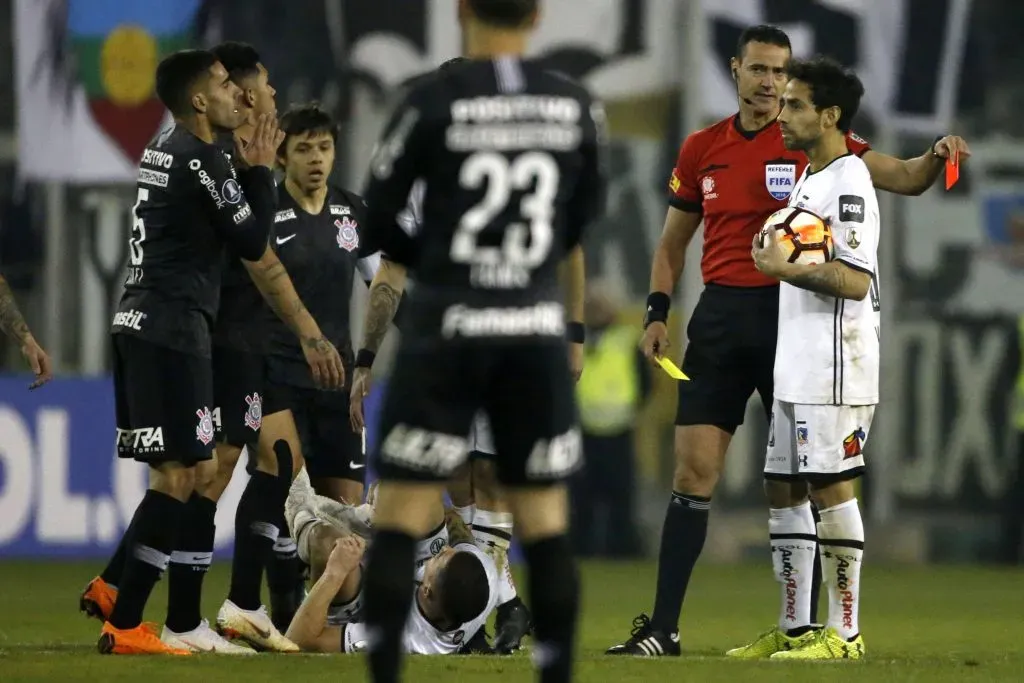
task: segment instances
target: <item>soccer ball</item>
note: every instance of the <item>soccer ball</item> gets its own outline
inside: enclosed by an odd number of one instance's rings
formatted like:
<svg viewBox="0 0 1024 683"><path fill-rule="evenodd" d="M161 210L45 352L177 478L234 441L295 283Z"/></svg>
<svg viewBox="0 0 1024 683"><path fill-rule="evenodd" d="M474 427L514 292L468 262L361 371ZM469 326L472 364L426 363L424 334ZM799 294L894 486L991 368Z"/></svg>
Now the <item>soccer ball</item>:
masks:
<svg viewBox="0 0 1024 683"><path fill-rule="evenodd" d="M761 231L761 245L766 244L767 230L776 230L778 245L788 262L810 265L821 264L830 261L833 255L833 243L831 231L828 222L808 210L796 207L786 207L775 212L766 220Z"/></svg>

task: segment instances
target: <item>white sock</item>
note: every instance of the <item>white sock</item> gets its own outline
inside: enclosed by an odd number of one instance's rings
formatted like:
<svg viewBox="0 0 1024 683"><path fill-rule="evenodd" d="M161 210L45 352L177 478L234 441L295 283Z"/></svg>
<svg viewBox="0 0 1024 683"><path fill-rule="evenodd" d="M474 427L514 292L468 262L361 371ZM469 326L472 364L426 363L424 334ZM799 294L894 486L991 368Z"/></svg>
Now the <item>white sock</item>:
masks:
<svg viewBox="0 0 1024 683"><path fill-rule="evenodd" d="M457 506L453 506L453 508L465 524L472 530L476 509L475 505L471 504L463 507Z"/></svg>
<svg viewBox="0 0 1024 683"><path fill-rule="evenodd" d="M859 606L860 580L865 534L857 500L853 499L837 506L820 510L821 521L818 525L818 532L824 581L828 587L829 602L828 625L836 630L842 637L849 639L859 634Z"/></svg>
<svg viewBox="0 0 1024 683"><path fill-rule="evenodd" d="M776 578L781 584L781 606L778 625L783 631L810 626L811 604L815 550L817 545L814 519L809 501L801 505L789 508L774 508L770 510L769 528L773 567Z"/></svg>
<svg viewBox="0 0 1024 683"><path fill-rule="evenodd" d="M475 513L472 532L478 546L494 560L499 577L498 596L497 604L501 605L517 597L517 591L513 581L508 560L508 552L512 536L513 522L512 514L477 509Z"/></svg>

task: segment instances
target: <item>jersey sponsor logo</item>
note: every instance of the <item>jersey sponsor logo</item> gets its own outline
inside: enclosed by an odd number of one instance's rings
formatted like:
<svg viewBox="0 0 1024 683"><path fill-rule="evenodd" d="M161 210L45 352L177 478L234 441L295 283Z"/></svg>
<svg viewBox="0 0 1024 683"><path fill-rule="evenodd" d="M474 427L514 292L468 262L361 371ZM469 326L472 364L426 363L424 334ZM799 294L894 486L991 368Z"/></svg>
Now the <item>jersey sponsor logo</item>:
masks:
<svg viewBox="0 0 1024 683"><path fill-rule="evenodd" d="M168 186L168 174L163 172L150 170L151 169L140 168L139 171L138 182L149 185L165 188Z"/></svg>
<svg viewBox="0 0 1024 683"><path fill-rule="evenodd" d="M848 245L854 249L858 248L861 243L859 233L855 227L849 227L845 233L845 238Z"/></svg>
<svg viewBox="0 0 1024 683"><path fill-rule="evenodd" d="M212 414L208 406L196 411L198 422L196 429L196 435L198 440L205 446L212 442L215 433L214 428Z"/></svg>
<svg viewBox="0 0 1024 683"><path fill-rule="evenodd" d="M467 439L462 436L433 432L399 423L384 438L381 448L381 456L384 460L414 471L425 471L440 475L448 475L466 460Z"/></svg>
<svg viewBox="0 0 1024 683"><path fill-rule="evenodd" d="M445 338L452 338L458 336L469 337L502 336L565 336L564 308L558 303L541 303L536 305L522 308L489 308L473 309L460 304L447 308L443 314L442 333Z"/></svg>
<svg viewBox="0 0 1024 683"><path fill-rule="evenodd" d="M847 137L854 142L859 143L865 145L869 144L865 139L855 133L851 131L847 133Z"/></svg>
<svg viewBox="0 0 1024 683"><path fill-rule="evenodd" d="M287 209L276 212L274 222L278 223L290 220L296 219L297 217L294 209Z"/></svg>
<svg viewBox="0 0 1024 683"><path fill-rule="evenodd" d="M719 195L715 191L716 184L715 183L714 177L709 175L704 177L701 182L701 187L705 200L717 199Z"/></svg>
<svg viewBox="0 0 1024 683"><path fill-rule="evenodd" d="M233 216L233 220L236 225L241 223L245 220L252 215L251 206L246 202Z"/></svg>
<svg viewBox="0 0 1024 683"><path fill-rule="evenodd" d="M201 162L197 159L191 159L188 165L190 170L195 171L201 169Z"/></svg>
<svg viewBox="0 0 1024 683"><path fill-rule="evenodd" d="M339 247L345 249L350 252L356 249L359 244L359 239L357 231L358 224L347 216L339 220L335 220L334 225L339 229L336 238Z"/></svg>
<svg viewBox="0 0 1024 683"><path fill-rule="evenodd" d="M765 165L765 182L766 188L771 196L775 199L781 201L786 199L791 193L794 188L796 179L796 164L788 163L770 163Z"/></svg>
<svg viewBox="0 0 1024 683"><path fill-rule="evenodd" d="M865 218L865 202L863 197L852 195L840 195L839 200L839 207L840 211L839 218L840 222L854 222L863 223Z"/></svg>
<svg viewBox="0 0 1024 683"><path fill-rule="evenodd" d="M844 459L853 458L862 454L862 445L866 436L862 427L857 427L853 432L843 439L843 443Z"/></svg>
<svg viewBox="0 0 1024 683"><path fill-rule="evenodd" d="M669 186L670 190L674 193L678 192L681 186L681 182L676 171L677 170L673 170L670 177Z"/></svg>
<svg viewBox="0 0 1024 683"><path fill-rule="evenodd" d="M141 331L141 323L147 317L146 313L133 309L129 309L131 310L118 312L114 314L112 325L116 327L121 327Z"/></svg>
<svg viewBox="0 0 1024 683"><path fill-rule="evenodd" d="M117 429L117 442L119 451L135 454L148 454L164 452L164 440L162 427L142 427L129 430Z"/></svg>
<svg viewBox="0 0 1024 683"><path fill-rule="evenodd" d="M444 538L439 537L431 541L429 549L431 556L436 556L445 548L447 544Z"/></svg>
<svg viewBox="0 0 1024 683"><path fill-rule="evenodd" d="M222 187L221 193L225 201L230 204L238 204L242 197L242 193L238 183L234 178L226 180Z"/></svg>
<svg viewBox="0 0 1024 683"><path fill-rule="evenodd" d="M170 169L174 158L172 154L156 150L146 149L142 155L141 163L166 169Z"/></svg>
<svg viewBox="0 0 1024 683"><path fill-rule="evenodd" d="M218 209L224 208L225 203L217 189L216 183L210 175L203 169L196 165L198 178L200 182L205 188ZM199 164L198 160L194 160L189 164L192 169L192 163Z"/></svg>
<svg viewBox="0 0 1024 683"><path fill-rule="evenodd" d="M245 425L255 432L260 431L262 420L262 400L258 392L245 396L245 401L247 405L247 409L244 416Z"/></svg>
<svg viewBox="0 0 1024 683"><path fill-rule="evenodd" d="M351 215L351 209L349 206L341 205L336 205L333 204L329 205L330 215L345 216Z"/></svg>

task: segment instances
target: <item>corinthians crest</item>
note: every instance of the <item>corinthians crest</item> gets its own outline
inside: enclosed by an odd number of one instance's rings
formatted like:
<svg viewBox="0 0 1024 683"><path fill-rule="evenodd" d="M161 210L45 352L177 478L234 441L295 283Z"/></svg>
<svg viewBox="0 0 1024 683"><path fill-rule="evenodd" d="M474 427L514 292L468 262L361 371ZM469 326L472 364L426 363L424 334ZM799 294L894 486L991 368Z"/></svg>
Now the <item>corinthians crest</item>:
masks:
<svg viewBox="0 0 1024 683"><path fill-rule="evenodd" d="M358 224L350 218L346 216L339 220L335 220L333 224L337 227L338 231L336 238L339 247L345 249L350 252L356 249L359 244L359 240L357 230Z"/></svg>
<svg viewBox="0 0 1024 683"><path fill-rule="evenodd" d="M214 438L214 429L211 411L206 407L196 411L199 421L196 430L197 439L204 445L208 445Z"/></svg>
<svg viewBox="0 0 1024 683"><path fill-rule="evenodd" d="M254 392L252 395L248 395L244 398L247 404L247 409L244 417L245 425L254 431L259 431L262 421L262 400L259 394Z"/></svg>

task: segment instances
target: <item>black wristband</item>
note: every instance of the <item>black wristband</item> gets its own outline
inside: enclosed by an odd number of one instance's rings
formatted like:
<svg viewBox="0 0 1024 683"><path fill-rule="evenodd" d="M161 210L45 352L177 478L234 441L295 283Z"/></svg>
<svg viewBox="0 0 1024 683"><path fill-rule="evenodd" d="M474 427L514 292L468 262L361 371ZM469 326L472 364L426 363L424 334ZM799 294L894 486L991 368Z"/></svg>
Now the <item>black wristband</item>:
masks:
<svg viewBox="0 0 1024 683"><path fill-rule="evenodd" d="M933 142L930 148L930 152L935 156L939 156L935 148L935 147L939 141L943 140L947 136L944 134L936 137Z"/></svg>
<svg viewBox="0 0 1024 683"><path fill-rule="evenodd" d="M566 328L566 333L567 339L570 343L581 344L585 343L585 325L581 322L568 322Z"/></svg>
<svg viewBox="0 0 1024 683"><path fill-rule="evenodd" d="M358 350L355 361L355 367L360 368L360 367L371 368L375 359L375 352L365 348L363 348Z"/></svg>
<svg viewBox="0 0 1024 683"><path fill-rule="evenodd" d="M666 322L671 304L671 299L669 295L662 292L651 292L647 299L647 308L643 325L645 330L651 322Z"/></svg>

